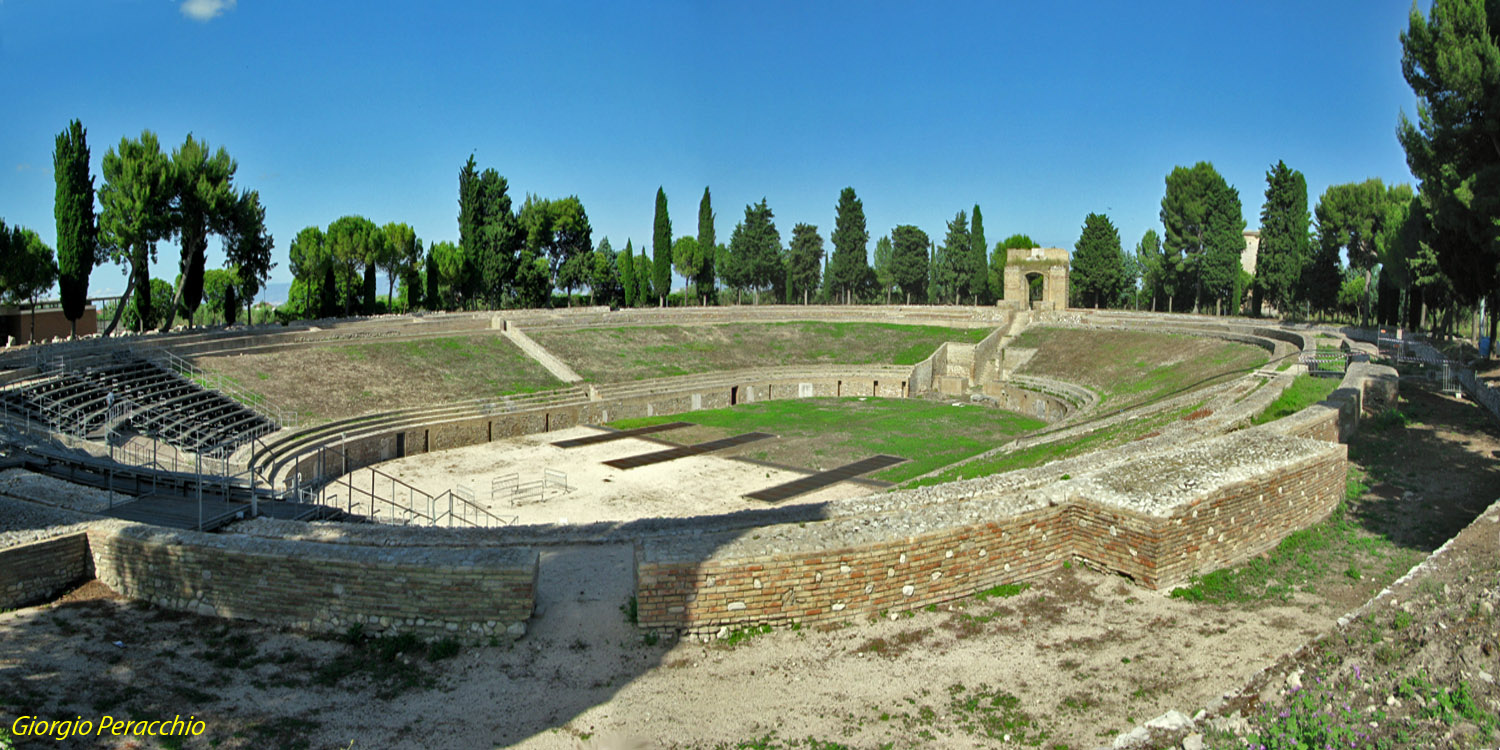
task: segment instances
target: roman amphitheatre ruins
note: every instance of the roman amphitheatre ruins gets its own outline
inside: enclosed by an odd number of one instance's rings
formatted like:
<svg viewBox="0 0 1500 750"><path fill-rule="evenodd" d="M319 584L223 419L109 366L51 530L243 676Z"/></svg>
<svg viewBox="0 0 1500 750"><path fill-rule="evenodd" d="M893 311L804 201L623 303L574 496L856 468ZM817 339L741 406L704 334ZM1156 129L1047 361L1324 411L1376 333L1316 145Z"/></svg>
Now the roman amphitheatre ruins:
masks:
<svg viewBox="0 0 1500 750"><path fill-rule="evenodd" d="M839 735L852 746L1010 743L1091 746L1120 739L1176 742L1232 708L1227 696L1260 689L1275 666L1380 592L1363 587L1288 596L1310 606L1204 610L1165 595L1214 571L1266 558L1287 536L1327 519L1347 498L1350 439L1413 388L1380 359L1379 342L1353 330L1247 319L1066 309L1065 271L1030 306L786 306L617 310L594 308L393 316L53 344L6 353L3 402L10 446L0 491L9 522L0 527L1 628L84 654L80 675L12 637L0 664L13 686L0 699L6 714L113 709L215 716L224 746L345 746L617 746L647 738L672 746L730 746L753 737ZM357 641L390 642L463 649L453 669L421 672L412 698L390 698L377 680L318 698L317 680L277 685L278 665L331 659ZM1035 693L1086 707L1055 728L966 734L956 695L977 688L948 678L989 663L1025 706ZM1081 642L1114 665L1151 664L1146 695L1079 698L1079 663L1008 654L1013 636L1060 655ZM215 648L238 637L247 676L171 692L149 675L170 672L176 637ZM1312 368L1336 380L1326 399L1272 422L1256 419ZM99 677L116 692L74 709L61 686ZM922 643L935 655L895 678L880 666ZM877 707L864 690L903 690L909 705ZM83 646L67 640L97 616L110 624ZM1143 725L1173 707L1200 723ZM1484 504L1441 532L1443 542L1489 511ZM837 661L797 651L847 643ZM546 692L571 680L593 681L561 698ZM1040 254L1028 260L1046 275L1059 260ZM1116 713L1083 719L1090 699ZM824 685L830 663L853 676ZM935 724L914 707L931 700ZM62 634L38 629L72 618Z"/></svg>

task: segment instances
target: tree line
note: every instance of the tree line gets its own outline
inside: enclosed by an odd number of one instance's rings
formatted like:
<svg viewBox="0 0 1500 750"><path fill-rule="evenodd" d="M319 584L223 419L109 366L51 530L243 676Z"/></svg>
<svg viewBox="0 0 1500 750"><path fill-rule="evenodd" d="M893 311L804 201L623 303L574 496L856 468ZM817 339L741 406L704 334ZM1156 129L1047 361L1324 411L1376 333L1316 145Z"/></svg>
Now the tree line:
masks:
<svg viewBox="0 0 1500 750"><path fill-rule="evenodd" d="M56 281L64 314L76 336L76 324L87 305L89 278L94 268L107 260L128 268L127 288L104 333L109 335L122 320L137 331L154 326L169 329L180 314L191 322L205 300L205 281L215 279L207 299L232 322L241 304L248 306L270 275L274 242L265 228L265 214L257 191L235 187L236 163L223 147L216 149L189 133L181 146L165 154L156 135L145 129L138 138L123 138L102 159L103 180L96 194L85 127L76 119L56 137L53 159L56 190L54 205L58 248L49 272L28 271L32 298L46 291ZM150 279L149 266L161 241L176 241L179 247L179 273L174 284ZM221 237L229 268L210 276L204 259L210 235ZM7 253L19 252L13 242L4 244ZM38 260L27 269L44 265Z"/></svg>
<svg viewBox="0 0 1500 750"><path fill-rule="evenodd" d="M1267 171L1255 275L1240 272L1236 263L1244 247L1239 196L1206 161L1168 174L1161 212L1164 235L1148 230L1132 253L1124 252L1107 217L1091 213L1075 248L1072 289L1080 304L1198 310L1209 303L1218 311L1260 313L1267 304L1284 313L1345 316L1363 323L1452 332L1458 315L1483 308L1488 315L1488 336L1495 340L1500 296L1500 100L1500 0L1435 0L1426 15L1414 6L1401 36L1403 75L1418 99L1416 121L1401 114L1396 133L1420 188L1373 179L1329 186L1310 212L1305 176L1279 161Z"/></svg>
<svg viewBox="0 0 1500 750"><path fill-rule="evenodd" d="M1166 176L1158 230L1148 230L1128 253L1108 215L1089 213L1074 248L1070 285L1073 304L1240 314L1346 315L1363 321L1450 330L1459 311L1500 304L1500 112L1500 0L1435 0L1427 15L1414 8L1401 38L1403 75L1419 99L1415 121L1401 115L1396 132L1421 189L1373 179L1330 186L1310 210L1305 177L1280 160L1269 168L1260 216L1259 249L1253 275L1241 269L1245 226L1239 194L1208 161L1174 168ZM459 172L459 242L422 243L411 226L348 216L300 232L288 251L294 287L280 314L288 318L388 310L535 307L582 302L620 306L750 303L989 303L1003 297L1006 252L1035 245L1022 233L989 246L979 205L957 212L939 241L912 224L898 225L871 243L862 203L852 187L839 192L827 242L816 224L797 223L785 243L766 198L745 206L726 242L719 240L710 189L700 197L696 234L674 235L667 194L658 188L650 249L629 239L618 252L606 236L595 245L586 209L578 196L548 198L527 194L517 207L505 178L469 157ZM24 228L0 226L0 297L33 301L56 281L68 319L75 322L85 306L89 271L107 259L130 270L126 298L109 324L170 327L177 315L192 319L205 302L232 322L239 307L249 305L274 266L259 195L235 185L235 160L190 135L168 155L150 130L122 141L105 155L97 209L85 130L76 120L55 139L57 254ZM149 278L149 264L162 240L178 243L180 272L172 284ZM221 236L228 260L222 272L203 268L208 235ZM688 281L680 298L671 288L674 271ZM379 269L389 277L383 301L375 285Z"/></svg>

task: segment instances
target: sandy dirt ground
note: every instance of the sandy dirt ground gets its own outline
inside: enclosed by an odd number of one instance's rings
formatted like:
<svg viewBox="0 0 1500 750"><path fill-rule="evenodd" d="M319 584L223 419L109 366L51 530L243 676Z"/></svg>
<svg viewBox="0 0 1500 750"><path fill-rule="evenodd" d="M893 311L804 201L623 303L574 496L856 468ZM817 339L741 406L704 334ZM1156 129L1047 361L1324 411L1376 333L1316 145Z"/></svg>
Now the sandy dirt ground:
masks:
<svg viewBox="0 0 1500 750"><path fill-rule="evenodd" d="M1076 566L1017 595L823 629L781 630L744 639L646 642L620 611L630 591L631 550L624 546L563 548L547 551L531 633L515 645L463 649L456 657L436 662L401 656L388 669L419 671L423 679L394 695L374 649L299 637L266 627L164 612L99 597L0 614L0 703L8 723L22 712L46 716L123 712L144 717L192 714L208 721L209 731L186 747L544 748L709 747L765 738L834 740L852 747L1011 746L1037 739L1079 748L1107 744L1111 735L1172 708L1188 711L1238 683L1330 623L1334 612L1310 613L1292 605L1243 612L1180 602ZM324 684L352 654L377 665ZM153 747L93 737L86 741L34 746Z"/></svg>
<svg viewBox="0 0 1500 750"><path fill-rule="evenodd" d="M765 502L744 498L742 494L801 478L803 473L707 454L628 469L608 467L603 461L663 450L672 446L635 437L564 450L551 444L557 441L600 434L600 428L578 427L402 458L352 472L324 488L325 503L342 506L351 495L358 502L370 503L369 493L406 502L416 487L419 510L425 507L421 492L435 497L457 486L471 488L478 503L498 515L515 516L521 524L571 524L727 513L767 507ZM824 502L879 491L865 484L846 482L785 501L783 505ZM512 493L509 486L541 483L547 469L564 473L568 490L549 485L541 495ZM375 503L383 518L392 519L389 503ZM515 474L514 481L494 486L495 480Z"/></svg>
<svg viewBox="0 0 1500 750"><path fill-rule="evenodd" d="M1312 592L1298 590L1290 599L1220 605L1186 602L1074 564L1020 592L1004 591L889 617L696 641L640 632L627 621L633 554L627 545L548 547L540 568L537 611L523 640L436 654L419 644L312 638L271 627L174 613L120 601L96 582L56 602L0 614L0 719L8 727L17 715L166 717L189 713L206 720L207 732L172 748L452 748L819 747L1098 747L1172 708L1189 715L1322 633L1385 584L1333 570ZM1402 673L1356 686L1361 707L1400 697L1436 746L1485 746L1475 726L1442 723L1394 685L1397 677L1419 668L1436 680L1469 679L1486 712L1500 705L1491 678L1500 672L1496 619L1495 523L1481 519L1483 543L1454 544L1444 564L1404 584L1398 600L1414 621L1398 628L1389 602L1378 619L1335 634L1337 668L1355 675L1350 663ZM1353 513L1367 526L1399 525L1419 533L1397 539L1418 548L1469 523L1496 493L1497 431L1461 402L1416 394L1406 407L1416 421L1357 444L1359 458L1391 467ZM25 742L20 747L167 747L156 740L93 739ZM1273 713L1291 684L1289 675L1269 685L1259 698ZM1382 663L1382 647L1398 649Z"/></svg>

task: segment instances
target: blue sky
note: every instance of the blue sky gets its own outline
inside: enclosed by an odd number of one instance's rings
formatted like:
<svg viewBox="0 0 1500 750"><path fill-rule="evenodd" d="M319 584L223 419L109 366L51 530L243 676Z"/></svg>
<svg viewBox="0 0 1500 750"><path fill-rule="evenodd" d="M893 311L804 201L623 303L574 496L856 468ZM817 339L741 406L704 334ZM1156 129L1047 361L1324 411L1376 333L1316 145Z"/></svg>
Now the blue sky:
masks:
<svg viewBox="0 0 1500 750"><path fill-rule="evenodd" d="M410 223L424 240L457 240L457 173L468 154L508 178L513 196L580 196L598 240L649 242L657 186L667 191L676 235L696 233L697 206L705 184L712 189L719 239L726 242L745 205L767 198L785 242L796 222L816 224L827 241L840 188L852 185L863 200L872 241L900 223L916 224L940 240L954 213L981 204L989 242L1023 231L1041 244L1072 249L1087 212L1106 212L1130 248L1157 220L1166 174L1175 166L1210 160L1240 192L1249 227L1257 227L1266 170L1280 158L1307 176L1312 203L1328 185L1379 177L1389 182L1413 182L1394 132L1399 112L1414 114L1414 98L1400 75L1400 40L1410 0L1199 2L780 3L268 2L261 0L0 0L0 216L54 241L52 154L55 135L76 117L87 127L97 185L105 150L149 127L169 149L191 132L238 159L237 185L260 190L278 262L272 281L290 281L285 251L299 229L350 214ZM104 265L91 278L92 295L122 291L123 271ZM153 276L175 278L177 246L163 242Z"/></svg>

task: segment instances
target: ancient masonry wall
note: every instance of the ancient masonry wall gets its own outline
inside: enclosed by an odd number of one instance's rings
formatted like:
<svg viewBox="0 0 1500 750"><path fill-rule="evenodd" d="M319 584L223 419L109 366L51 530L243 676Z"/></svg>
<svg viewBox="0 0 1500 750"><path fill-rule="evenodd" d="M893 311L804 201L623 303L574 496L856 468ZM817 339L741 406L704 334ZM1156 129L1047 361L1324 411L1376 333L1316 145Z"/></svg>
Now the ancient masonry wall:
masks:
<svg viewBox="0 0 1500 750"><path fill-rule="evenodd" d="M86 535L82 532L0 549L0 610L20 607L50 598L94 576L94 568Z"/></svg>
<svg viewBox="0 0 1500 750"><path fill-rule="evenodd" d="M467 417L359 435L343 443L331 442L348 456L348 467L337 454L312 448L299 455L280 475L282 484L291 485L300 472L303 484L339 476L346 471L409 455L461 447L506 438L558 430L581 424L601 424L620 419L687 413L702 409L724 408L733 404L793 398L861 396L898 398L906 396L907 378L892 374L888 377L850 375L841 377L789 377L733 381L727 378L717 383L666 392L641 393L580 403L561 404L532 410Z"/></svg>
<svg viewBox="0 0 1500 750"><path fill-rule="evenodd" d="M318 632L341 633L358 624L368 633L412 633L425 638L451 637L466 642L481 642L493 637L521 637L534 606L538 554L533 548L408 548L397 551L371 547L248 538L173 530L122 522L103 522L90 527L86 537L98 579L120 594L170 609L220 617L248 619Z"/></svg>
<svg viewBox="0 0 1500 750"><path fill-rule="evenodd" d="M1257 430L1215 439L1206 459L1191 455L1198 447L1179 450L1162 460L1184 457L1178 473L1191 492L1166 508L1155 508L1147 494L1136 504L1096 500L1095 496L1115 497L1114 476L1082 477L1015 498L962 501L949 508L921 507L902 513L762 529L693 540L651 540L640 546L637 562L639 621L644 626L700 632L765 623L814 622L868 616L955 599L998 584L1022 582L1046 574L1072 557L1124 574L1151 588L1162 588L1186 581L1192 575L1243 561L1275 545L1284 535L1325 517L1343 496L1346 465L1346 447ZM1197 465L1241 453L1275 455L1228 481L1206 480L1202 489L1191 491Z"/></svg>

